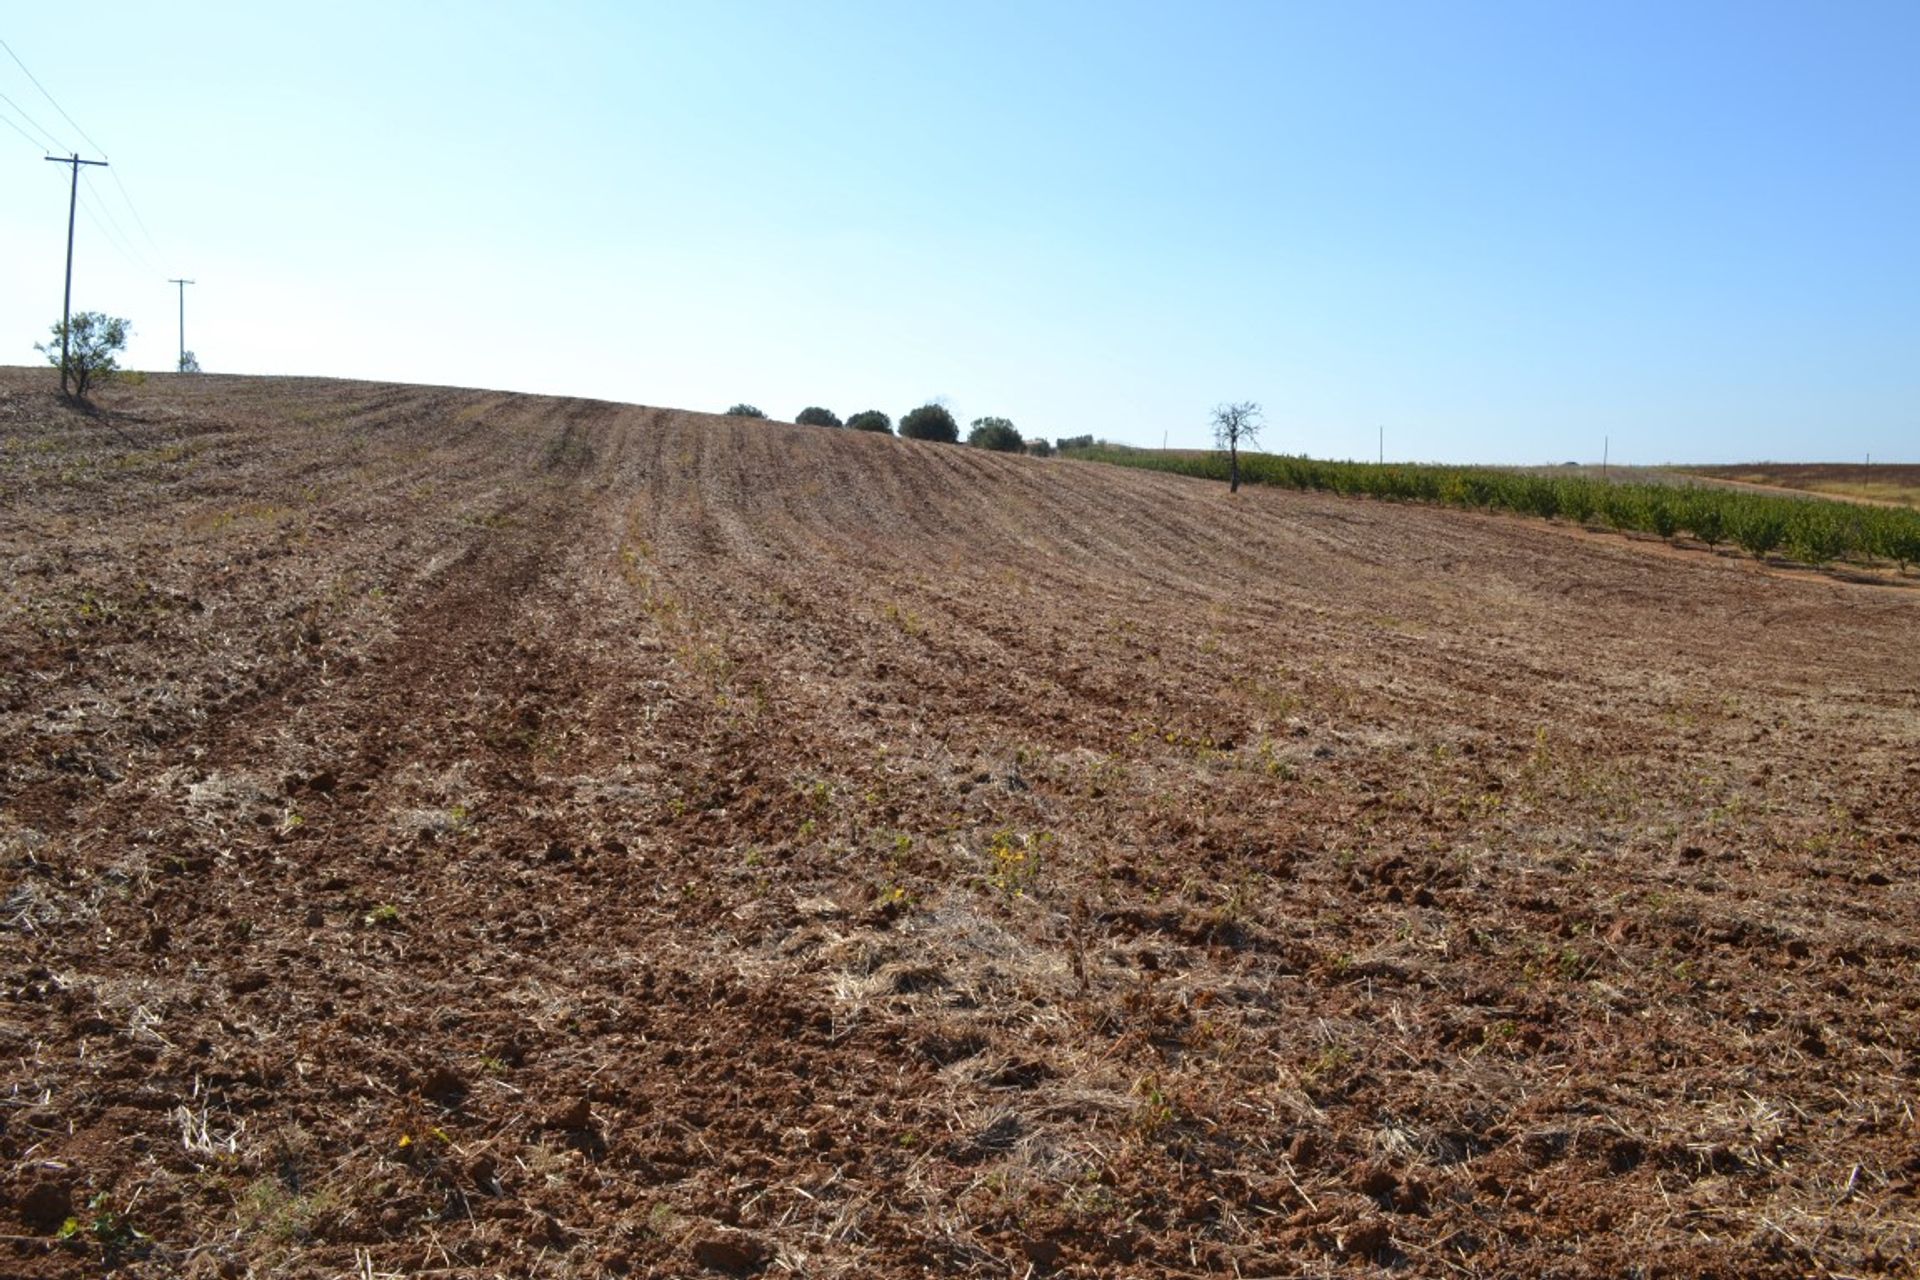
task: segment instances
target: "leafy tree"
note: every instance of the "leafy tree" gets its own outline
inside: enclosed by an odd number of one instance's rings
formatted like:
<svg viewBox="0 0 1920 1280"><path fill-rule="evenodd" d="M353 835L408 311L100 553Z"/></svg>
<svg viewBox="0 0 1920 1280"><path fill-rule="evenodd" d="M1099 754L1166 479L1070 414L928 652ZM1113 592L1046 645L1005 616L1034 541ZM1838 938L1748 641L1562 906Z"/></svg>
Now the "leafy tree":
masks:
<svg viewBox="0 0 1920 1280"><path fill-rule="evenodd" d="M1003 452L1022 452L1025 444L1023 438L1010 420L998 417L984 417L973 420L968 437L968 444L974 447Z"/></svg>
<svg viewBox="0 0 1920 1280"><path fill-rule="evenodd" d="M887 434L893 434L893 426L890 416L880 410L870 409L855 414L847 420L846 425L849 429Z"/></svg>
<svg viewBox="0 0 1920 1280"><path fill-rule="evenodd" d="M109 381L119 371L115 355L124 350L131 326L129 321L97 312L82 312L71 317L71 329L59 321L51 326L52 339L48 344L36 344L36 349L46 356L50 365L60 369L65 346L64 381L70 382L72 398L84 402L93 383Z"/></svg>
<svg viewBox="0 0 1920 1280"><path fill-rule="evenodd" d="M1727 531L1726 506L1718 495L1696 490L1686 494L1684 521L1697 537L1711 548L1725 539Z"/></svg>
<svg viewBox="0 0 1920 1280"><path fill-rule="evenodd" d="M1257 402L1222 403L1213 411L1212 422L1217 447L1227 449L1230 457L1230 492L1236 492L1240 484L1240 470L1238 455L1241 446L1257 444L1262 423L1261 408Z"/></svg>
<svg viewBox="0 0 1920 1280"><path fill-rule="evenodd" d="M767 418L766 413L754 405L743 403L739 403L730 407L725 416L761 419Z"/></svg>
<svg viewBox="0 0 1920 1280"><path fill-rule="evenodd" d="M1887 517L1887 526L1883 535L1884 550L1887 555L1899 562L1903 570L1914 564L1920 563L1920 520L1908 519L1896 526L1892 517Z"/></svg>
<svg viewBox="0 0 1920 1280"><path fill-rule="evenodd" d="M829 409L817 406L811 406L801 410L794 420L797 424L815 426L838 428L843 425L841 419Z"/></svg>
<svg viewBox="0 0 1920 1280"><path fill-rule="evenodd" d="M202 370L196 355L193 351L185 351L179 356L178 371L184 373L200 373Z"/></svg>
<svg viewBox="0 0 1920 1280"><path fill-rule="evenodd" d="M1054 451L1053 445L1043 437L1036 437L1025 442L1025 450L1030 456L1043 457L1050 457Z"/></svg>
<svg viewBox="0 0 1920 1280"><path fill-rule="evenodd" d="M1677 533L1682 517L1680 508L1668 499L1664 493L1649 496L1645 513L1647 522L1658 535L1664 538L1671 538Z"/></svg>
<svg viewBox="0 0 1920 1280"><path fill-rule="evenodd" d="M958 424L948 409L936 403L927 403L909 412L900 421L899 434L904 438L947 443L956 443L959 436Z"/></svg>
<svg viewBox="0 0 1920 1280"><path fill-rule="evenodd" d="M1739 545L1757 558L1763 558L1779 546L1786 536L1786 519L1775 504L1749 498L1737 508L1732 527L1732 536Z"/></svg>
<svg viewBox="0 0 1920 1280"><path fill-rule="evenodd" d="M1095 443L1094 435L1087 434L1079 436L1058 438L1056 442L1057 451L1064 452L1080 449L1091 449Z"/></svg>

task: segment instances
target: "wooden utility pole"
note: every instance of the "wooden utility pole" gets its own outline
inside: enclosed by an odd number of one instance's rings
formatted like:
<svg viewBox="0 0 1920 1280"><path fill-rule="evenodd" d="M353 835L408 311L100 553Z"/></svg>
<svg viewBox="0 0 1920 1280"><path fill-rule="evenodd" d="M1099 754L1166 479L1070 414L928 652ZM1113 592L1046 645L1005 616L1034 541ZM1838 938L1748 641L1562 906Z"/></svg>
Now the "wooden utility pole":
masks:
<svg viewBox="0 0 1920 1280"><path fill-rule="evenodd" d="M169 279L169 283L175 283L179 288L180 301L179 306L179 356L177 362L176 371L184 371L186 350L184 343L184 287L196 281L186 279Z"/></svg>
<svg viewBox="0 0 1920 1280"><path fill-rule="evenodd" d="M47 161L70 164L72 171L63 312L61 330L62 344L61 373L62 395L68 394L69 385L68 376L70 341L71 287L75 213L77 205L77 182L79 168L84 165L107 167L107 160L83 160L75 153L69 158L49 156L44 157Z"/></svg>

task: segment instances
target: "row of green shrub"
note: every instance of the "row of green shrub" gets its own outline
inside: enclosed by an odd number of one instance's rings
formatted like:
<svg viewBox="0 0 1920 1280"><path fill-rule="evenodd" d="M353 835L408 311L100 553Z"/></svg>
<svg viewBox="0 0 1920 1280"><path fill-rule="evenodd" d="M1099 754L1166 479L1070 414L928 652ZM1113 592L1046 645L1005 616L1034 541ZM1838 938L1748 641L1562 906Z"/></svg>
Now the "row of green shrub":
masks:
<svg viewBox="0 0 1920 1280"><path fill-rule="evenodd" d="M900 419L899 434L905 438L951 443L958 441L958 426L948 409L936 403L928 403L910 411ZM831 410L821 406L809 406L799 411L794 420L796 424L834 428L846 427L854 430L894 434L894 421L883 411L870 409L855 414L844 422ZM749 403L737 403L727 410L727 416L760 419L769 418L763 410Z"/></svg>
<svg viewBox="0 0 1920 1280"><path fill-rule="evenodd" d="M998 452L1027 453L1048 457L1054 450L1043 438L1026 439L1009 419L991 416L974 419L966 439L970 446ZM899 434L905 438L946 443L959 441L959 425L946 406L930 402L908 412L900 419ZM840 427L891 434L894 428L891 418L880 410L866 410L843 421L833 410L820 406L807 406L794 417L795 424L833 428ZM764 419L769 416L753 404L739 403L727 409L727 416Z"/></svg>
<svg viewBox="0 0 1920 1280"><path fill-rule="evenodd" d="M1920 562L1920 512L1819 499L1754 494L1708 486L1619 483L1576 475L1556 475L1465 467L1320 461L1291 455L1242 454L1239 465L1245 482L1558 518L1671 537L1684 533L1710 545L1733 544L1759 557L1778 552L1810 565L1849 560L1887 560L1907 566ZM1155 451L1101 443L1083 445L1076 441L1062 452L1072 457L1225 480L1229 462L1224 454Z"/></svg>

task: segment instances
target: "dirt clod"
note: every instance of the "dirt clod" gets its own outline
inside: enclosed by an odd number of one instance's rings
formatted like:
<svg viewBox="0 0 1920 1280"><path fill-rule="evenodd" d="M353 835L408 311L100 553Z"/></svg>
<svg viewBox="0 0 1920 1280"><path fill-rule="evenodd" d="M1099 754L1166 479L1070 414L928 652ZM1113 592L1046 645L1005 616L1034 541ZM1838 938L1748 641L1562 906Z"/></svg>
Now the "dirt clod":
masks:
<svg viewBox="0 0 1920 1280"><path fill-rule="evenodd" d="M567 1131L586 1131L594 1125L590 1101L583 1097L561 1105L548 1112L543 1122L546 1128Z"/></svg>
<svg viewBox="0 0 1920 1280"><path fill-rule="evenodd" d="M74 1214L73 1187L70 1179L46 1174L30 1175L25 1185L17 1190L17 1211L21 1224L33 1235L52 1235Z"/></svg>
<svg viewBox="0 0 1920 1280"><path fill-rule="evenodd" d="M774 1254L766 1243L755 1236L744 1232L727 1230L707 1233L697 1237L690 1243L690 1254L697 1265L707 1270L734 1276L752 1275L766 1266Z"/></svg>

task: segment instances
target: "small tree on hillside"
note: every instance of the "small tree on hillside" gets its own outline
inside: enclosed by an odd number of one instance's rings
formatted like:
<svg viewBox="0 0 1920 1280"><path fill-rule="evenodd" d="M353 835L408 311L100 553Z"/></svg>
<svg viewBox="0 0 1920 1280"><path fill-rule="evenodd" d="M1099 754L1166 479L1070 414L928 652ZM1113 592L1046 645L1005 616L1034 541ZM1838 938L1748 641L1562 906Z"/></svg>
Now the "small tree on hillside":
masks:
<svg viewBox="0 0 1920 1280"><path fill-rule="evenodd" d="M116 355L124 349L131 326L128 320L90 311L72 315L70 331L61 321L51 325L51 343L35 345L53 367L62 368L63 345L65 349L65 369L73 400L84 402L93 383L109 381L118 371Z"/></svg>
<svg viewBox="0 0 1920 1280"><path fill-rule="evenodd" d="M906 414L900 421L899 434L905 438L954 444L959 438L958 424L948 409L936 403L927 403Z"/></svg>
<svg viewBox="0 0 1920 1280"><path fill-rule="evenodd" d="M1043 437L1036 437L1025 442L1025 452L1031 456L1040 457L1051 457L1054 451L1053 445Z"/></svg>
<svg viewBox="0 0 1920 1280"><path fill-rule="evenodd" d="M729 407L725 416L763 419L767 417L764 411L753 405L745 403L739 403Z"/></svg>
<svg viewBox="0 0 1920 1280"><path fill-rule="evenodd" d="M1257 444L1262 422L1260 405L1253 401L1217 405L1212 417L1216 446L1228 450L1230 457L1230 492L1237 492L1240 482L1238 452L1241 447Z"/></svg>
<svg viewBox="0 0 1920 1280"><path fill-rule="evenodd" d="M194 352L189 350L180 354L178 362L178 371L184 373L192 373L197 374L203 372Z"/></svg>
<svg viewBox="0 0 1920 1280"><path fill-rule="evenodd" d="M846 425L850 430L873 432L892 435L893 427L890 416L879 410L870 409L855 414L847 420Z"/></svg>
<svg viewBox="0 0 1920 1280"><path fill-rule="evenodd" d="M804 425L838 428L843 425L841 419L829 409L817 406L810 406L801 410L794 420L797 424Z"/></svg>
<svg viewBox="0 0 1920 1280"><path fill-rule="evenodd" d="M968 444L973 447L1002 452L1022 452L1025 443L1021 435L1010 420L998 417L984 417L973 420L968 437Z"/></svg>

